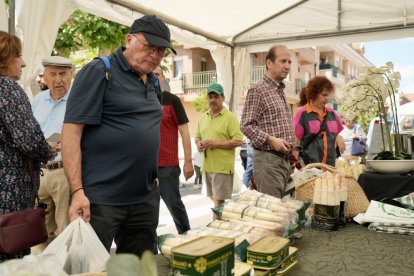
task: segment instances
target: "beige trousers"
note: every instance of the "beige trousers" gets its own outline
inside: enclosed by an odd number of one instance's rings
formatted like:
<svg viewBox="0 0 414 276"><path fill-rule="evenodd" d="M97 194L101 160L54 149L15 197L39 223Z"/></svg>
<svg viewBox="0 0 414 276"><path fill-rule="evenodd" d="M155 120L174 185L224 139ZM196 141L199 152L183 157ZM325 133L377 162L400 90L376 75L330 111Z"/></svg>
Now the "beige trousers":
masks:
<svg viewBox="0 0 414 276"><path fill-rule="evenodd" d="M40 185L38 194L41 201L47 204L46 215L46 226L49 236L48 240L45 242L32 248L32 254L37 254L41 253L54 238L62 232L69 223L69 218L68 214L69 210L69 184L64 172L64 168L54 170L42 169L44 174L40 179Z"/></svg>

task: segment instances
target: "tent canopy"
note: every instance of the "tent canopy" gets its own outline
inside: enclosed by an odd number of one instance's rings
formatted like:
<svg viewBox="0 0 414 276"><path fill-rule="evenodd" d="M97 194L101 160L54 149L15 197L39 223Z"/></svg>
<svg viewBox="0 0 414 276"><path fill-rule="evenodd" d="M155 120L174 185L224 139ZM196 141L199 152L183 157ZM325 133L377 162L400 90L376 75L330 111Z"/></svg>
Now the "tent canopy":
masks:
<svg viewBox="0 0 414 276"><path fill-rule="evenodd" d="M144 14L155 14L168 23L174 40L187 47L201 47L210 50L217 66L218 79L224 86L226 93L226 99L230 100L230 107L236 106L238 97L248 85L248 79L249 53L265 51L273 44L283 44L291 48L402 38L414 36L414 1L410 0L381 1L375 0L285 0L281 1L267 0L211 0L207 1L195 0L177 0L173 1L157 0L44 0L40 1L16 0L16 33L22 37L24 44L23 54L29 70L23 80L26 85L40 67L40 61L42 57L50 54L59 27L75 9L79 8L85 11L116 22L128 25Z"/></svg>

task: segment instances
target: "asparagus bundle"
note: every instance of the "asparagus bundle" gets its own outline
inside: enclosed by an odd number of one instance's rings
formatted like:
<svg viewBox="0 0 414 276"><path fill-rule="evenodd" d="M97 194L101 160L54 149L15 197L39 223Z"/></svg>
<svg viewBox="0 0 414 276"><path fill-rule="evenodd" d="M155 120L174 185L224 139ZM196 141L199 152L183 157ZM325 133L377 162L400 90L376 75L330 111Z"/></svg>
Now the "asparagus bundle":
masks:
<svg viewBox="0 0 414 276"><path fill-rule="evenodd" d="M162 235L157 238L157 241L158 247L163 256L170 258L171 254L171 249L175 246L191 241L197 238L196 236L177 235L169 234L165 234L167 235Z"/></svg>
<svg viewBox="0 0 414 276"><path fill-rule="evenodd" d="M294 230L291 226L297 227L297 217L293 218L287 213L281 214L268 209L261 208L240 203L241 202L228 202L223 205L213 208L213 210L222 220L229 221L238 221L249 222L253 226L260 227L266 230L271 231L277 234L283 233L287 234Z"/></svg>
<svg viewBox="0 0 414 276"><path fill-rule="evenodd" d="M273 211L292 212L296 212L304 206L303 202L295 200L284 200L269 195L258 192L255 190L247 190L241 194L237 202L243 203L247 203L250 205L259 207L272 210Z"/></svg>
<svg viewBox="0 0 414 276"><path fill-rule="evenodd" d="M275 233L253 225L247 223L239 220L233 220L233 219L230 221L216 220L212 222L207 225L208 227L226 230L238 231L239 232L251 234L265 236L271 236L275 235Z"/></svg>
<svg viewBox="0 0 414 276"><path fill-rule="evenodd" d="M345 176L337 173L333 174L329 173L324 176L319 177L315 180L315 184L313 198L313 203L318 204L332 206L340 205L340 201L346 201L347 195L347 191L346 187Z"/></svg>
<svg viewBox="0 0 414 276"><path fill-rule="evenodd" d="M359 159L352 162L348 160L343 160L337 159L336 162L335 166L337 170L337 172L343 174L347 175L352 176L357 180L358 180L360 174L364 172L365 170L365 165L359 163Z"/></svg>

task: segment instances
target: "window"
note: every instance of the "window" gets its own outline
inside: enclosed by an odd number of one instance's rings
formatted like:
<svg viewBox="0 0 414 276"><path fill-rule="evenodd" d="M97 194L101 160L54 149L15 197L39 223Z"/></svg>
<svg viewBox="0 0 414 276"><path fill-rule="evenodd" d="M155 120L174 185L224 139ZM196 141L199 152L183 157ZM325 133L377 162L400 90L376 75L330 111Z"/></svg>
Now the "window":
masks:
<svg viewBox="0 0 414 276"><path fill-rule="evenodd" d="M174 63L174 68L173 77L175 78L180 77L183 73L183 61L181 60L175 60Z"/></svg>
<svg viewBox="0 0 414 276"><path fill-rule="evenodd" d="M201 69L202 73L203 71L207 71L207 62L204 58L204 61L202 58L201 63Z"/></svg>

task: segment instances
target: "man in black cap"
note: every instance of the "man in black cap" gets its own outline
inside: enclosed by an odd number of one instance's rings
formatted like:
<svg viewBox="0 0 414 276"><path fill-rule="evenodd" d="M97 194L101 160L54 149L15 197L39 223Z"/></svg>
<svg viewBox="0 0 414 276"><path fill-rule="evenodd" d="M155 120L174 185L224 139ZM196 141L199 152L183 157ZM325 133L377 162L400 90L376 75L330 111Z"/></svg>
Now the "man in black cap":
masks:
<svg viewBox="0 0 414 276"><path fill-rule="evenodd" d="M140 255L146 250L154 250L159 213L159 195L157 173L157 159L160 140L160 124L162 116L162 107L157 98L155 86L156 77L152 72L160 63L168 47L175 52L171 45L169 29L161 19L147 15L133 22L125 41L127 47L121 47L109 57L110 65L110 79L106 79L104 63L97 59L93 60L80 71L73 85L68 102L64 123L62 139L62 153L65 171L70 183L72 199L69 214L71 221L80 214L85 221L89 221L103 244L109 252L113 239L117 246L117 253L131 253Z"/></svg>

